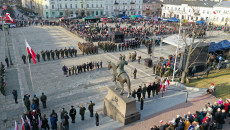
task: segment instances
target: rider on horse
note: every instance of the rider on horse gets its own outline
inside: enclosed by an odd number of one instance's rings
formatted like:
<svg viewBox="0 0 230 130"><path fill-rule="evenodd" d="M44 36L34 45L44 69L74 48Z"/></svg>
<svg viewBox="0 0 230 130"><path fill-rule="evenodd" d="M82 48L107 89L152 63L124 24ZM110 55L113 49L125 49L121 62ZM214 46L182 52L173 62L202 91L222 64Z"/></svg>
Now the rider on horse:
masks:
<svg viewBox="0 0 230 130"><path fill-rule="evenodd" d="M121 55L119 58L119 61L116 66L117 70L116 68L116 73L114 74L113 81L116 81L120 75L120 74L125 73L126 73L124 70L124 66L129 64L127 63L129 62L125 61L125 60Z"/></svg>

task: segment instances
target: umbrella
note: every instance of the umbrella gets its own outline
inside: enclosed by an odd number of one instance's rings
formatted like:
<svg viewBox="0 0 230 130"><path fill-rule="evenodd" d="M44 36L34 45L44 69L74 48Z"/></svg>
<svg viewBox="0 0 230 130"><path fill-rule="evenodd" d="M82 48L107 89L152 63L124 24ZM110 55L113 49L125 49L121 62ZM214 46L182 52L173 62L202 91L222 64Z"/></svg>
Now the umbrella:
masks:
<svg viewBox="0 0 230 130"><path fill-rule="evenodd" d="M143 16L139 15L135 16L138 18L143 18Z"/></svg>
<svg viewBox="0 0 230 130"><path fill-rule="evenodd" d="M202 20L195 22L198 24L204 24L204 21L200 21Z"/></svg>
<svg viewBox="0 0 230 130"><path fill-rule="evenodd" d="M122 19L128 19L130 17L126 16L123 16Z"/></svg>
<svg viewBox="0 0 230 130"><path fill-rule="evenodd" d="M179 20L174 17L171 18L167 20L170 22L179 22L177 21Z"/></svg>
<svg viewBox="0 0 230 130"><path fill-rule="evenodd" d="M132 15L131 18L136 18L137 16L136 15Z"/></svg>

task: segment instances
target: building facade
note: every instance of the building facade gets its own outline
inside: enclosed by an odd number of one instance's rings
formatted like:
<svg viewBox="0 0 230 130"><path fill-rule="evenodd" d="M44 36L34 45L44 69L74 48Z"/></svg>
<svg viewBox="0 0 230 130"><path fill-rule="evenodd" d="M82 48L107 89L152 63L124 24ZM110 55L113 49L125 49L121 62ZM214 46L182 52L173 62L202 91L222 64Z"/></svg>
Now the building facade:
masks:
<svg viewBox="0 0 230 130"><path fill-rule="evenodd" d="M142 15L142 12L143 0L104 0L104 15L107 16L120 16L124 15L128 16L137 15L139 14Z"/></svg>
<svg viewBox="0 0 230 130"><path fill-rule="evenodd" d="M99 16L103 15L103 5L104 1L102 0L43 0L42 4L43 16L43 17L50 18L70 17L74 17L81 16L83 17L88 16Z"/></svg>
<svg viewBox="0 0 230 130"><path fill-rule="evenodd" d="M161 1L153 0L146 0L148 1L144 1L143 6L143 11L142 11L144 16L155 16L160 17L161 15L161 7L163 3Z"/></svg>
<svg viewBox="0 0 230 130"><path fill-rule="evenodd" d="M169 3L163 4L162 11L162 17L167 18L175 17L176 18L184 20L188 20L190 22L198 21L200 20L205 21L209 23L209 22L220 25L229 24L230 12L230 2L228 1L219 2L211 1L206 1L204 2L185 2L179 3L175 2L173 3Z"/></svg>

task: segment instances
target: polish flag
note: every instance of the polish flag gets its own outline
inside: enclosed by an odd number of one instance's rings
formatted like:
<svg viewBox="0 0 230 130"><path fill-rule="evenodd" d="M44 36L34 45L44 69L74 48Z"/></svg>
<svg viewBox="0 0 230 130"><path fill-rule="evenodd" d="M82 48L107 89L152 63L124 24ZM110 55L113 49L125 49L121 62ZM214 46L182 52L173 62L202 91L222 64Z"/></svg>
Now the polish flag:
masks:
<svg viewBox="0 0 230 130"><path fill-rule="evenodd" d="M19 129L18 125L15 119L15 130L19 130Z"/></svg>
<svg viewBox="0 0 230 130"><path fill-rule="evenodd" d="M39 116L38 115L39 123L39 128L43 127L42 126L42 122Z"/></svg>
<svg viewBox="0 0 230 130"><path fill-rule="evenodd" d="M26 116L26 118L28 122L30 128L32 128L31 125L30 119Z"/></svg>
<svg viewBox="0 0 230 130"><path fill-rule="evenodd" d="M21 116L22 128L22 130L26 129L25 128L24 123L25 123L23 118L21 114Z"/></svg>
<svg viewBox="0 0 230 130"><path fill-rule="evenodd" d="M162 80L161 78L160 87L160 91L162 88L162 83L163 85Z"/></svg>
<svg viewBox="0 0 230 130"><path fill-rule="evenodd" d="M161 120L160 122L162 125L163 121L163 120Z"/></svg>
<svg viewBox="0 0 230 130"><path fill-rule="evenodd" d="M6 12L6 19L10 19L11 22L13 22L13 20L8 12L7 14Z"/></svg>
<svg viewBox="0 0 230 130"><path fill-rule="evenodd" d="M28 54L31 54L34 64L36 64L36 55L32 49L29 45L27 41L25 41Z"/></svg>
<svg viewBox="0 0 230 130"><path fill-rule="evenodd" d="M217 14L215 13L217 12L213 11L214 14Z"/></svg>
<svg viewBox="0 0 230 130"><path fill-rule="evenodd" d="M170 83L168 77L167 78L163 87L163 91L166 91L166 87L169 86Z"/></svg>

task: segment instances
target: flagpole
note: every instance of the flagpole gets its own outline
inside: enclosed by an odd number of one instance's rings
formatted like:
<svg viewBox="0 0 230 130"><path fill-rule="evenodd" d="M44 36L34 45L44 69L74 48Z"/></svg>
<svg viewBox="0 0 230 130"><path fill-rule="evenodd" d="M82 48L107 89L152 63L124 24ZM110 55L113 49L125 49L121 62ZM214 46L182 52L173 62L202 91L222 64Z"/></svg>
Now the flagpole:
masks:
<svg viewBox="0 0 230 130"><path fill-rule="evenodd" d="M29 65L29 72L30 74L31 86L34 93L33 86L33 82L31 70L29 56L29 52L28 54L27 49L26 47L27 57ZM25 40L25 46L26 44L26 38ZM30 53L30 55L31 55L31 54Z"/></svg>
<svg viewBox="0 0 230 130"><path fill-rule="evenodd" d="M26 47L27 57L29 65L29 70L31 83L32 91L34 94L34 88L33 90L34 85L33 84L33 80L32 75L31 68L29 60L29 56L27 50L27 49ZM27 41L24 34L21 29L20 27L21 34L22 33L25 40L25 47L26 45L26 41Z"/></svg>

